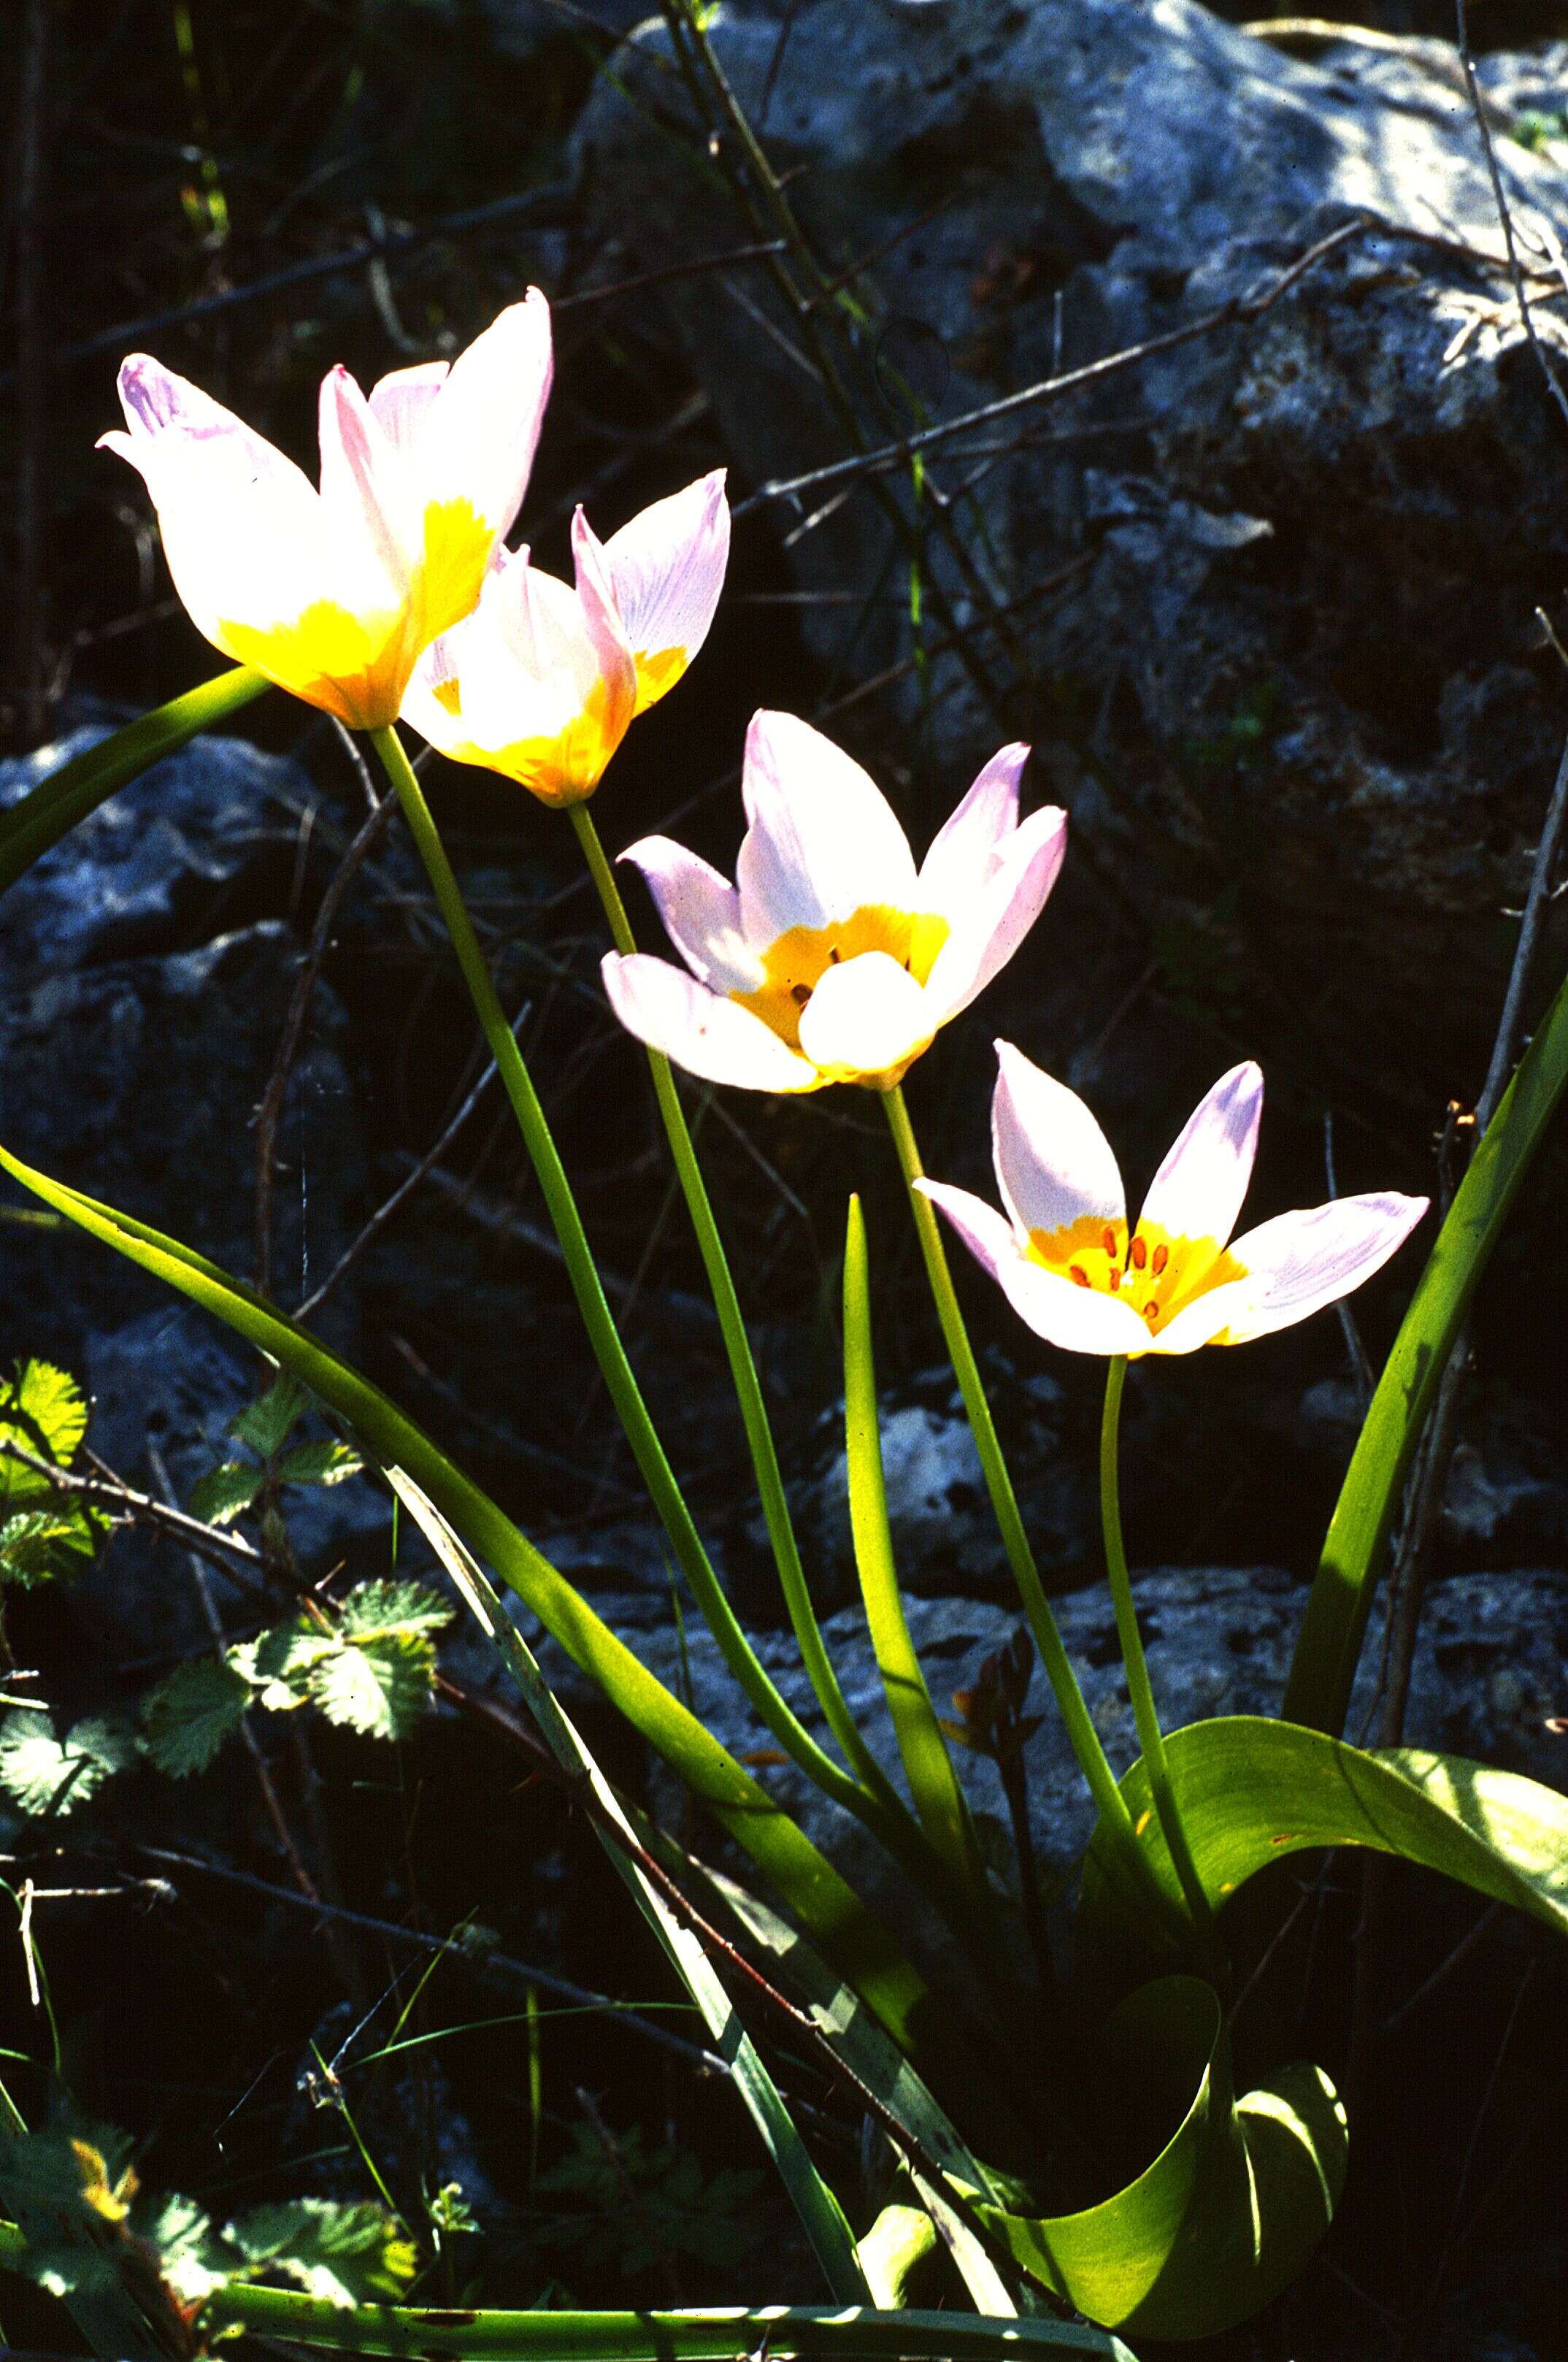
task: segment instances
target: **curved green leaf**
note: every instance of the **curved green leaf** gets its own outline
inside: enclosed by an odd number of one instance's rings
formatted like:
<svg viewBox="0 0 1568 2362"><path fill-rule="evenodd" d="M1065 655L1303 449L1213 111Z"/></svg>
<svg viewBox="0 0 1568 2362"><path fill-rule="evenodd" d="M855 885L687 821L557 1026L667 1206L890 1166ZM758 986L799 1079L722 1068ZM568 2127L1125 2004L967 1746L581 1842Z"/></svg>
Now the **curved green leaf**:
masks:
<svg viewBox="0 0 1568 2362"><path fill-rule="evenodd" d="M944 2016L891 1936L784 1811L623 1642L498 1507L379 1388L219 1268L151 1228L55 1182L0 1148L0 1168L82 1228L227 1324L289 1370L358 1431L381 1461L405 1469L476 1555L491 1563L626 1717L668 1760L759 1866L903 2047L916 2053L923 2040L943 2048Z"/></svg>
<svg viewBox="0 0 1568 2362"><path fill-rule="evenodd" d="M248 667L236 667L130 723L51 774L0 820L0 893L6 889L59 840L118 789L158 760L253 701L271 684Z"/></svg>
<svg viewBox="0 0 1568 2362"><path fill-rule="evenodd" d="M1054 2362L1082 2356L1097 2362L1134 2362L1124 2345L1101 2330L1043 2318L993 2319L955 2312L773 2305L669 2312L577 2312L427 2310L370 2306L342 2311L292 2291L231 2284L215 2292L203 2313L209 2327L245 2326L264 2336L348 2352L415 2357L455 2356L461 2362L734 2362L734 2356L766 2352L782 2362L800 2356L829 2357L834 2362L1008 2362L1010 2356Z"/></svg>
<svg viewBox="0 0 1568 2362"><path fill-rule="evenodd" d="M1342 1728L1392 1518L1430 1405L1491 1253L1568 1078L1568 982L1566 978L1554 998L1474 1155L1424 1268L1370 1406L1335 1507L1296 1650L1283 1710L1287 1720L1336 1733Z"/></svg>
<svg viewBox="0 0 1568 2362"><path fill-rule="evenodd" d="M870 1319L868 1259L865 1224L858 1197L850 1197L843 1281L845 1451L852 1537L868 1628L898 1745L921 1823L960 1892L975 1890L980 1880L978 1852L970 1814L937 1720L906 1619L899 1585L886 1499Z"/></svg>
<svg viewBox="0 0 1568 2362"><path fill-rule="evenodd" d="M1305 2063L1288 2067L1238 2102L1233 2095L1229 2045L1217 1994L1199 1980L1176 1976L1145 1986L1112 2015L1104 2036L1121 2083L1136 2100L1122 2138L1131 2149L1151 2139L1150 2126L1176 2122L1151 2163L1112 2198L1074 2213L1032 2221L980 2204L976 2211L1005 2238L1017 2263L1094 2321L1165 2339L1188 2340L1218 2334L1255 2313L1295 2278L1329 2224L1343 2184L1348 2152L1344 2114L1326 2076Z"/></svg>
<svg viewBox="0 0 1568 2362"><path fill-rule="evenodd" d="M1172 1776L1199 1876L1218 1905L1267 1862L1300 1849L1361 1845L1430 1868L1568 1934L1568 1797L1521 1776L1420 1749L1364 1751L1310 1729L1263 1717L1235 1716L1192 1724L1166 1738ZM1096 1959L1123 1950L1133 1931L1107 1877L1097 1831L1086 1861L1079 1915L1079 1941ZM1136 1827L1148 1823L1148 1785L1141 1762L1121 1783ZM1166 1886L1175 1879L1163 1849L1150 1848L1151 1867Z"/></svg>

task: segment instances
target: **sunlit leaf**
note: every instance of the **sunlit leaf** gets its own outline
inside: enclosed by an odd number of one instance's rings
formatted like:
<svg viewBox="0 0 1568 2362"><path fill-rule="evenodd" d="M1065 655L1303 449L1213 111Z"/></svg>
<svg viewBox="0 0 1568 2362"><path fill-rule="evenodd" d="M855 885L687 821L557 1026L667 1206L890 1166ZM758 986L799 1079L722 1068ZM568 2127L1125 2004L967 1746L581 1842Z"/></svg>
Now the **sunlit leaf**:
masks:
<svg viewBox="0 0 1568 2362"><path fill-rule="evenodd" d="M387 1630L430 1634L450 1624L456 1611L443 1595L417 1581L403 1578L371 1580L357 1585L341 1602L341 1629L346 1636L360 1637Z"/></svg>
<svg viewBox="0 0 1568 2362"><path fill-rule="evenodd" d="M265 1460L278 1451L288 1434L309 1406L308 1391L286 1371L259 1396L232 1419L228 1432Z"/></svg>
<svg viewBox="0 0 1568 2362"><path fill-rule="evenodd" d="M427 1638L406 1631L386 1631L344 1645L317 1662L309 1678L309 1695L328 1720L384 1739L402 1739L409 1737L429 1704L436 1664L435 1652Z"/></svg>
<svg viewBox="0 0 1568 2362"><path fill-rule="evenodd" d="M381 2208L370 2202L345 2204L316 2198L302 2198L254 2210L226 2226L224 2235L251 2270L264 2268L295 2282L306 2294L333 2307L348 2308L397 2296L414 2275L418 2258L404 2229Z"/></svg>
<svg viewBox="0 0 1568 2362"><path fill-rule="evenodd" d="M108 1779L135 1760L135 1742L127 1726L112 1717L88 1717L77 1722L64 1739L57 1736L51 1717L44 1710L28 1707L12 1710L0 1727L0 1787L28 1816L51 1813L63 1817L80 1809L99 1792Z"/></svg>
<svg viewBox="0 0 1568 2362"><path fill-rule="evenodd" d="M336 1438L307 1442L292 1450L281 1462L277 1471L281 1482L304 1486L332 1486L361 1473L364 1465L361 1456Z"/></svg>
<svg viewBox="0 0 1568 2362"><path fill-rule="evenodd" d="M187 1505L191 1515L217 1528L227 1525L252 1505L264 1482L262 1470L248 1462L228 1462L209 1472L193 1487Z"/></svg>

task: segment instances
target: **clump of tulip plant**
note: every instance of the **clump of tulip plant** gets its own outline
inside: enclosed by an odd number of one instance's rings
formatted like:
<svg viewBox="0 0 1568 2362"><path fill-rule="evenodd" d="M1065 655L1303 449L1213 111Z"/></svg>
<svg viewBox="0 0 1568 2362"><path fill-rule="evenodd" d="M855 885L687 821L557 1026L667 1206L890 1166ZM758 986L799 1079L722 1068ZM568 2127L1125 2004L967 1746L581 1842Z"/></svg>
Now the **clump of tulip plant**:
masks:
<svg viewBox="0 0 1568 2362"><path fill-rule="evenodd" d="M638 947L590 806L635 716L676 688L702 648L723 584L730 525L722 474L672 491L602 542L578 511L569 586L505 545L522 506L551 383L548 306L531 292L453 362L397 371L365 394L339 370L322 385L320 487L218 404L143 356L120 372L127 431L104 438L146 479L175 585L197 627L246 670L182 702L161 745L271 683L367 734L402 806L544 1195L593 1351L677 1562L735 1680L783 1752L878 1840L967 1963L963 1988L934 1994L897 1938L763 1785L642 1663L508 1517L383 1393L261 1297L172 1239L0 1151L3 1167L49 1206L237 1331L307 1389L413 1516L505 1665L705 2021L821 2262L825 2305L661 2315L426 2314L365 2303L348 2320L318 2296L211 2274L195 2322L374 2353L1000 2356L1021 2348L1125 2356L1124 2337L1198 2338L1247 2319L1297 2274L1332 2218L1355 2131L1326 2073L1285 2057L1249 2092L1231 2081L1227 1902L1264 1864L1300 1849L1359 1845L1429 1865L1568 1933L1568 1802L1530 1782L1419 1750L1364 1751L1339 1736L1382 1552L1421 1421L1506 1210L1568 1075L1568 986L1539 1028L1435 1242L1366 1418L1306 1615L1284 1715L1161 1727L1128 1573L1118 1496L1117 1427L1128 1362L1244 1342L1319 1313L1381 1271L1422 1223L1427 1201L1382 1191L1237 1226L1252 1171L1264 1087L1256 1065L1238 1064L1202 1098L1131 1222L1116 1158L1088 1108L1018 1045L1000 1043L991 1126L999 1207L924 1174L904 1087L940 1029L975 1003L1043 918L1069 844L1062 811L1020 811L1028 748L1003 746L964 793L918 865L894 806L852 757L798 717L759 711L746 738L734 882L662 834L630 845L675 957ZM878 1429L868 1253L857 1202L846 1189L844 1335L850 1507L858 1576L899 1755L897 1780L851 1713L817 1619L737 1292L673 1069L721 1088L791 1095L843 1085L877 1094L1021 1607L1098 1816L1077 1890L1077 1961L1055 1961L987 1861L958 1764L910 1636L890 1535ZM774 1684L722 1588L622 1343L528 1066L505 1020L399 721L444 754L569 814L604 909L608 1005L639 1041L720 1321L783 1599L827 1732L819 1742ZM944 1222L999 1288L1040 1352L1099 1355L1108 1366L1100 1473L1105 1558L1141 1753L1119 1772L1107 1759L1041 1582L948 1264ZM887 2134L901 2166L896 2203L854 2225L737 2011L732 1957L709 1939L719 1926L788 1995L792 2040L814 2043ZM723 1873L624 1809L546 1687L503 1604L509 1589L679 1774L734 1852ZM1 876L131 775L112 739L6 821ZM911 2308L911 2274L939 2253L965 2311ZM1112 2099L1139 2158L1112 2169L1098 2143Z"/></svg>

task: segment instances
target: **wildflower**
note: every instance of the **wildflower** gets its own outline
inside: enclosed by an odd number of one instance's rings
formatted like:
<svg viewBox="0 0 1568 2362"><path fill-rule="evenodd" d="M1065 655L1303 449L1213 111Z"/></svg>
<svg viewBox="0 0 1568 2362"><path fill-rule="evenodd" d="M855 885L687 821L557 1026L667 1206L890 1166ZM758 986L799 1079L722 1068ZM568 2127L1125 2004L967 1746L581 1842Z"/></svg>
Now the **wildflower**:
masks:
<svg viewBox="0 0 1568 2362"><path fill-rule="evenodd" d="M1066 813L1047 807L1018 824L1018 787L1028 747L1013 744L993 756L934 840L918 874L902 827L867 772L821 734L787 713L756 713L747 735L743 791L748 823L733 887L699 857L662 836L645 839L620 856L640 867L690 975L654 955L607 956L602 968L611 1005L628 1030L701 1077L744 1087L797 1093L838 1081L890 1090L943 1025L972 1001L1021 944L1054 884L1065 852Z"/></svg>
<svg viewBox="0 0 1568 2362"><path fill-rule="evenodd" d="M1276 1217L1231 1242L1253 1163L1264 1082L1256 1064L1239 1065L1219 1079L1192 1115L1150 1186L1137 1227L1129 1231L1121 1175L1113 1153L1088 1106L1006 1043L997 1043L1000 1068L992 1108L994 1162L1006 1218L966 1190L919 1180L1032 1330L1062 1349L1109 1355L1188 1352L1207 1343L1236 1344L1302 1320L1361 1286L1391 1257L1427 1209L1428 1200L1388 1192L1354 1196Z"/></svg>
<svg viewBox="0 0 1568 2362"><path fill-rule="evenodd" d="M425 650L404 701L403 717L447 757L498 771L553 806L580 802L592 793L632 720L673 688L707 636L723 583L729 547L729 516L722 469L645 510L605 544L599 543L580 507L572 524L576 590L533 567L527 550L499 554L474 613Z"/></svg>
<svg viewBox="0 0 1568 2362"><path fill-rule="evenodd" d="M320 387L320 491L298 468L216 402L146 355L129 356L118 374L127 429L100 438L140 470L153 499L173 584L198 629L225 653L352 726L372 730L392 723L421 649L474 608L495 549L515 518L530 472L551 380L550 314L543 295L530 290L457 359L401 370L378 381L368 399L346 370L333 369Z"/></svg>

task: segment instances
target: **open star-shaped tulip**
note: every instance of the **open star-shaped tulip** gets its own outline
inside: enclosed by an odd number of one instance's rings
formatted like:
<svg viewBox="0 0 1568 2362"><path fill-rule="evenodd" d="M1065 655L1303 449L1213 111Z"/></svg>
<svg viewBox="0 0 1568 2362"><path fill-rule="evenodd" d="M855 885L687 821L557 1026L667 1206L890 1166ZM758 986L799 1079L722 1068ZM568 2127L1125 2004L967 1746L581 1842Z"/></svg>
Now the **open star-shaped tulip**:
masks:
<svg viewBox="0 0 1568 2362"><path fill-rule="evenodd" d="M999 1042L999 1072L992 1109L994 1163L1006 1216L966 1190L925 1179L915 1184L939 1207L1031 1329L1059 1348L1110 1356L1187 1352L1208 1343L1236 1344L1297 1322L1350 1293L1383 1267L1426 1211L1429 1200L1388 1192L1353 1196L1276 1217L1231 1242L1253 1162L1263 1096L1263 1075L1253 1063L1240 1065L1220 1078L1194 1112L1152 1182L1136 1228L1129 1228L1119 1165L1098 1123L1083 1101L1007 1043Z"/></svg>
<svg viewBox="0 0 1568 2362"><path fill-rule="evenodd" d="M334 369L322 383L319 404L321 486L222 405L145 354L128 357L118 374L127 429L100 438L140 471L151 495L173 584L196 627L221 651L353 727L378 729L395 720L416 658L428 643L474 609L494 553L517 515L531 469L552 377L550 323L545 297L530 290L457 359L403 369L379 381L368 398L345 369Z"/></svg>
<svg viewBox="0 0 1568 2362"><path fill-rule="evenodd" d="M579 508L572 531L576 589L534 568L527 550L499 553L475 612L425 651L403 701L403 718L448 758L496 770L553 806L580 802L591 794L633 719L673 688L706 638L723 585L729 548L729 514L721 469L648 508L602 546Z"/></svg>
<svg viewBox="0 0 1568 2362"><path fill-rule="evenodd" d="M933 842L918 872L903 828L867 772L819 732L790 714L762 712L754 716L746 744L742 791L748 822L733 886L701 858L664 837L646 838L620 856L641 868L670 937L690 973L652 955L607 956L602 972L613 1009L630 1032L692 1073L714 1082L774 1092L804 1092L835 1081L890 1089L943 1025L968 1005L1019 947L1052 889L1065 852L1066 813L1049 807L1018 823L1019 781L1029 749L1011 745L991 758Z"/></svg>

